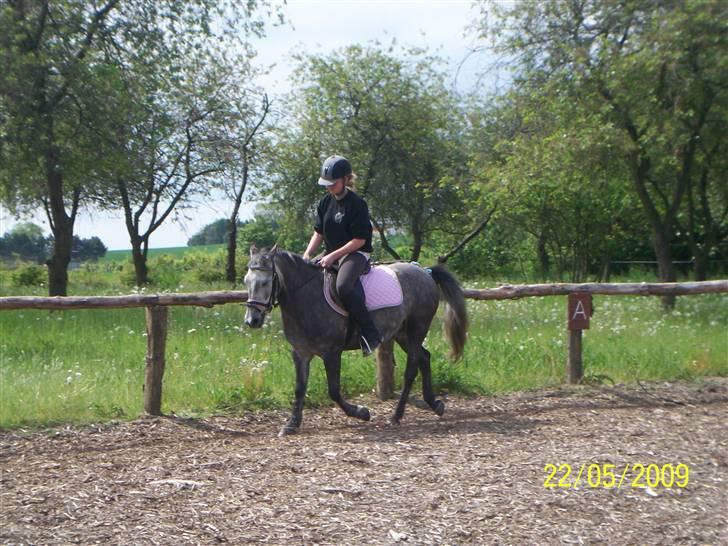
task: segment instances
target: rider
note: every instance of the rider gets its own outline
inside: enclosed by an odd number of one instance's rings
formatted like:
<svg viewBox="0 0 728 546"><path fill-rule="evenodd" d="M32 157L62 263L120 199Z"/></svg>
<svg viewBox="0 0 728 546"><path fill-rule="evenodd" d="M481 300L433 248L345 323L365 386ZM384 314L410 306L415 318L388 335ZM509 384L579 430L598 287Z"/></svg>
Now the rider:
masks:
<svg viewBox="0 0 728 546"><path fill-rule="evenodd" d="M319 201L313 234L303 255L304 259L309 260L323 241L326 246L326 253L319 263L324 269L339 264L336 286L338 293L350 315L361 331L360 345L365 356L370 355L381 342L381 337L366 308L364 291L359 278L366 270L372 248L372 227L367 204L364 199L353 191L356 176L349 161L343 157L335 155L326 159L322 166L318 184L327 187L328 193Z"/></svg>

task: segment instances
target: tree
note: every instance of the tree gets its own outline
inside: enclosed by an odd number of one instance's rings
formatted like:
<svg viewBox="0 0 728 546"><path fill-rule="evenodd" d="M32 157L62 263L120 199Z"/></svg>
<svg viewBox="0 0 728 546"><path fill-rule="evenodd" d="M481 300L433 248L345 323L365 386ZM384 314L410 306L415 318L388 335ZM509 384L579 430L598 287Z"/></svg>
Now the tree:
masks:
<svg viewBox="0 0 728 546"><path fill-rule="evenodd" d="M279 225L272 214L265 210L257 211L253 219L242 224L238 231L238 245L247 248L254 244L260 248L271 247L275 244L278 239L279 233Z"/></svg>
<svg viewBox="0 0 728 546"><path fill-rule="evenodd" d="M84 195L84 184L89 181L85 173L93 172L93 162L97 158L87 116L97 108L99 99L104 93L104 81L98 77L96 52L99 44L110 32L110 18L118 8L119 0L99 4L47 0L39 2L9 1L0 3L0 94L0 139L0 183L4 188L2 195L12 209L42 206L48 217L54 240L53 252L48 262L49 295L65 295L67 288L67 268L70 261L74 223Z"/></svg>
<svg viewBox="0 0 728 546"><path fill-rule="evenodd" d="M50 295L65 295L75 219L80 209L92 197L97 204L101 195L108 195L120 178L109 173L128 170L129 165L121 150L127 151L126 134L118 131L122 111L132 112L129 121L138 121L140 113L151 101L134 102L141 94L128 92L129 70L145 71L145 89L152 92L164 86L175 87L180 81L180 73L192 59L189 55L215 40L263 32L263 21L255 13L262 1L250 1L241 6L237 2L213 0L109 0L105 2L82 2L75 0L44 0L36 2L7 0L0 3L0 135L0 196L11 209L44 207L55 239L53 253L48 262ZM196 116L188 116L190 124Z"/></svg>
<svg viewBox="0 0 728 546"><path fill-rule="evenodd" d="M590 274L606 277L610 261L618 256L627 236L637 229L645 229L627 182L629 175L624 163L614 160L622 143L611 127L600 124L589 105L559 99L551 95L551 89L546 86L538 89L521 88L510 93L502 103L508 113L492 113L496 115L516 115L519 119L516 131L507 130L495 144L504 159L493 158L488 176L500 180L501 221L507 220L519 229L525 231L533 242L538 272L542 278L549 278L552 269L559 280L567 276L572 282L581 282Z"/></svg>
<svg viewBox="0 0 728 546"><path fill-rule="evenodd" d="M21 259L33 261L37 263L41 263L46 259L47 251L47 240L41 227L35 224L28 222L18 224L4 236L0 238L0 257L7 259L12 259L16 256Z"/></svg>
<svg viewBox="0 0 728 546"><path fill-rule="evenodd" d="M81 238L75 235L73 244L72 253L74 259L80 261L96 261L105 255L108 249L97 236L93 236L90 238Z"/></svg>
<svg viewBox="0 0 728 546"><path fill-rule="evenodd" d="M250 90L237 96L232 102L230 113L218 136L221 142L226 146L227 154L226 168L227 174L224 184L224 191L232 202L233 206L227 221L227 243L226 280L232 284L236 284L236 255L238 239L237 230L239 223L239 213L245 191L251 175L260 170L262 159L266 149L265 134L269 128L265 125L271 110L271 104L267 95L263 93L259 106L255 105L256 90Z"/></svg>
<svg viewBox="0 0 728 546"><path fill-rule="evenodd" d="M150 237L171 215L182 214L184 209L194 205L194 199L210 196L214 189L227 188L236 168L239 140L248 154L250 135L237 133L232 137L229 131L250 125L251 112L242 108L250 80L256 75L251 66L252 51L243 41L245 34L230 41L227 34L234 27L217 34L209 26L198 28L198 22L188 21L193 30L185 38L163 27L159 40L133 42L128 54L117 67L120 81L121 99L117 102L128 106L119 111L116 120L117 143L123 144L118 153L127 160L113 165L112 177L116 180L116 195L101 198L102 206L113 207L119 198L123 206L131 244L137 285L148 283L147 259ZM244 185L239 196L234 196L236 220ZM246 160L245 178L249 165Z"/></svg>
<svg viewBox="0 0 728 546"><path fill-rule="evenodd" d="M396 58L393 48L385 49L375 44L371 46L351 46L327 55L300 55L294 78L295 91L287 108L295 115L292 125L278 138L273 166L275 181L268 193L300 226L310 232L312 208L321 194L315 183L321 161L330 154L338 153L349 158L358 176L357 189L368 201L373 224L380 237L382 248L395 258L400 256L388 242L388 233L397 231L407 233L412 241L409 259L418 260L424 244L435 231L447 229L458 222L456 211L461 210L457 188L466 163L457 142L463 119L455 98L444 86L442 74L436 70L437 60L418 50L406 51L403 58Z"/></svg>
<svg viewBox="0 0 728 546"><path fill-rule="evenodd" d="M587 103L596 114L595 122L613 129L624 142L620 159L629 168L632 190L638 199L651 230L660 279L667 282L675 280L671 246L678 236L679 219L688 190L695 185L702 161L699 144L725 116L717 108L725 103L727 28L726 5L718 0L659 3L647 0L624 3L616 0L549 0L540 2L525 1L506 5L495 2L482 2L481 35L495 38L498 49L512 55L519 69L517 85L523 87L551 86L559 99ZM674 306L674 298L663 299L666 309Z"/></svg>
<svg viewBox="0 0 728 546"><path fill-rule="evenodd" d="M211 136L220 122L219 118L225 107L224 100L226 83L217 70L222 68L211 69L204 56L191 58L174 87L166 85L147 87L148 81L141 82L142 95L138 100L137 117L131 124L118 126L118 132L126 132L126 138L118 140L130 161L115 166L111 174L116 180L116 193L100 199L103 207L110 207L120 200L124 211L125 221L130 238L137 286L148 284L147 257L151 235L174 213L178 214L193 196L209 195L224 167L218 144ZM132 80L139 74L131 74Z"/></svg>
<svg viewBox="0 0 728 546"><path fill-rule="evenodd" d="M187 243L188 246L196 246L218 244L223 243L227 232L227 219L221 218L205 226L190 238Z"/></svg>

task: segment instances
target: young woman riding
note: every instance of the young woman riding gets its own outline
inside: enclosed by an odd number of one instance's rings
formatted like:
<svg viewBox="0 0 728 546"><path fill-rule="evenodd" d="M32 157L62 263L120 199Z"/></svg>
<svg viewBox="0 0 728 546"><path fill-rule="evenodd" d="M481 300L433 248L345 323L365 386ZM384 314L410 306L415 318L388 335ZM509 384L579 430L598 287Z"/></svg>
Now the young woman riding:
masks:
<svg viewBox="0 0 728 546"><path fill-rule="evenodd" d="M353 191L355 176L350 163L346 158L335 155L326 159L322 166L318 184L327 187L328 193L319 201L313 234L303 255L303 259L310 260L323 241L327 251L319 263L324 269L338 264L338 272L336 284L337 291L351 317L359 328L361 334L360 343L364 356L370 355L381 342L381 337L366 308L364 291L359 278L366 271L372 249L372 226L366 201Z"/></svg>

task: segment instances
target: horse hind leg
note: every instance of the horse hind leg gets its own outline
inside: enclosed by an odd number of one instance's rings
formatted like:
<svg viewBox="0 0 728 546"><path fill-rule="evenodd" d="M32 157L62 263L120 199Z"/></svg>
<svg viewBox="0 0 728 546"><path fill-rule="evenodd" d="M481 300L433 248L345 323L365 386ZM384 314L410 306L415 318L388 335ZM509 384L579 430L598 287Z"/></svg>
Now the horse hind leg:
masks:
<svg viewBox="0 0 728 546"><path fill-rule="evenodd" d="M337 352L324 355L324 364L326 372L329 394L332 400L336 402L347 416L353 417L365 421L370 421L370 414L369 409L363 406L350 404L341 396L340 387L341 352Z"/></svg>
<svg viewBox="0 0 728 546"><path fill-rule="evenodd" d="M404 382L401 394L393 415L390 420L392 424L399 424L404 414L410 391L415 379L417 375L418 367L416 356L411 349L407 351L407 362L404 377Z"/></svg>
<svg viewBox="0 0 728 546"><path fill-rule="evenodd" d="M422 381L423 397L425 401L438 416L443 416L445 409L444 401L436 399L432 385L431 372L431 354L424 347L420 347L420 355L418 359L420 371L422 375Z"/></svg>
<svg viewBox="0 0 728 546"><path fill-rule="evenodd" d="M407 367L405 371L404 383L401 395L394 413L390 421L394 424L398 424L402 419L412 386L419 370L422 375L423 398L428 405L438 416L443 416L445 409L444 402L436 399L432 385L430 360L432 355L425 348L420 345L414 346L410 345L407 350Z"/></svg>

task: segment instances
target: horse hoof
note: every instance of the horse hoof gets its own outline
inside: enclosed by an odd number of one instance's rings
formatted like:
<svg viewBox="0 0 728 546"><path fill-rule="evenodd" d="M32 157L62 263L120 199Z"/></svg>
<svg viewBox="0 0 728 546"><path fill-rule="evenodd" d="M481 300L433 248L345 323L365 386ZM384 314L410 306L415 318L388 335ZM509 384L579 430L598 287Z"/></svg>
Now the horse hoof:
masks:
<svg viewBox="0 0 728 546"><path fill-rule="evenodd" d="M290 425L287 424L283 426L279 432L278 437L282 437L295 434L297 431L297 427Z"/></svg>
<svg viewBox="0 0 728 546"><path fill-rule="evenodd" d="M436 415L441 416L444 414L445 410L445 405L441 400L437 400L435 404L434 411Z"/></svg>
<svg viewBox="0 0 728 546"><path fill-rule="evenodd" d="M357 406L356 414L355 416L359 419L363 420L364 421L370 421L371 416L369 411L367 407L361 406Z"/></svg>
<svg viewBox="0 0 728 546"><path fill-rule="evenodd" d="M400 424L401 418L400 418L396 416L392 416L389 421L389 424L395 426L401 425Z"/></svg>

